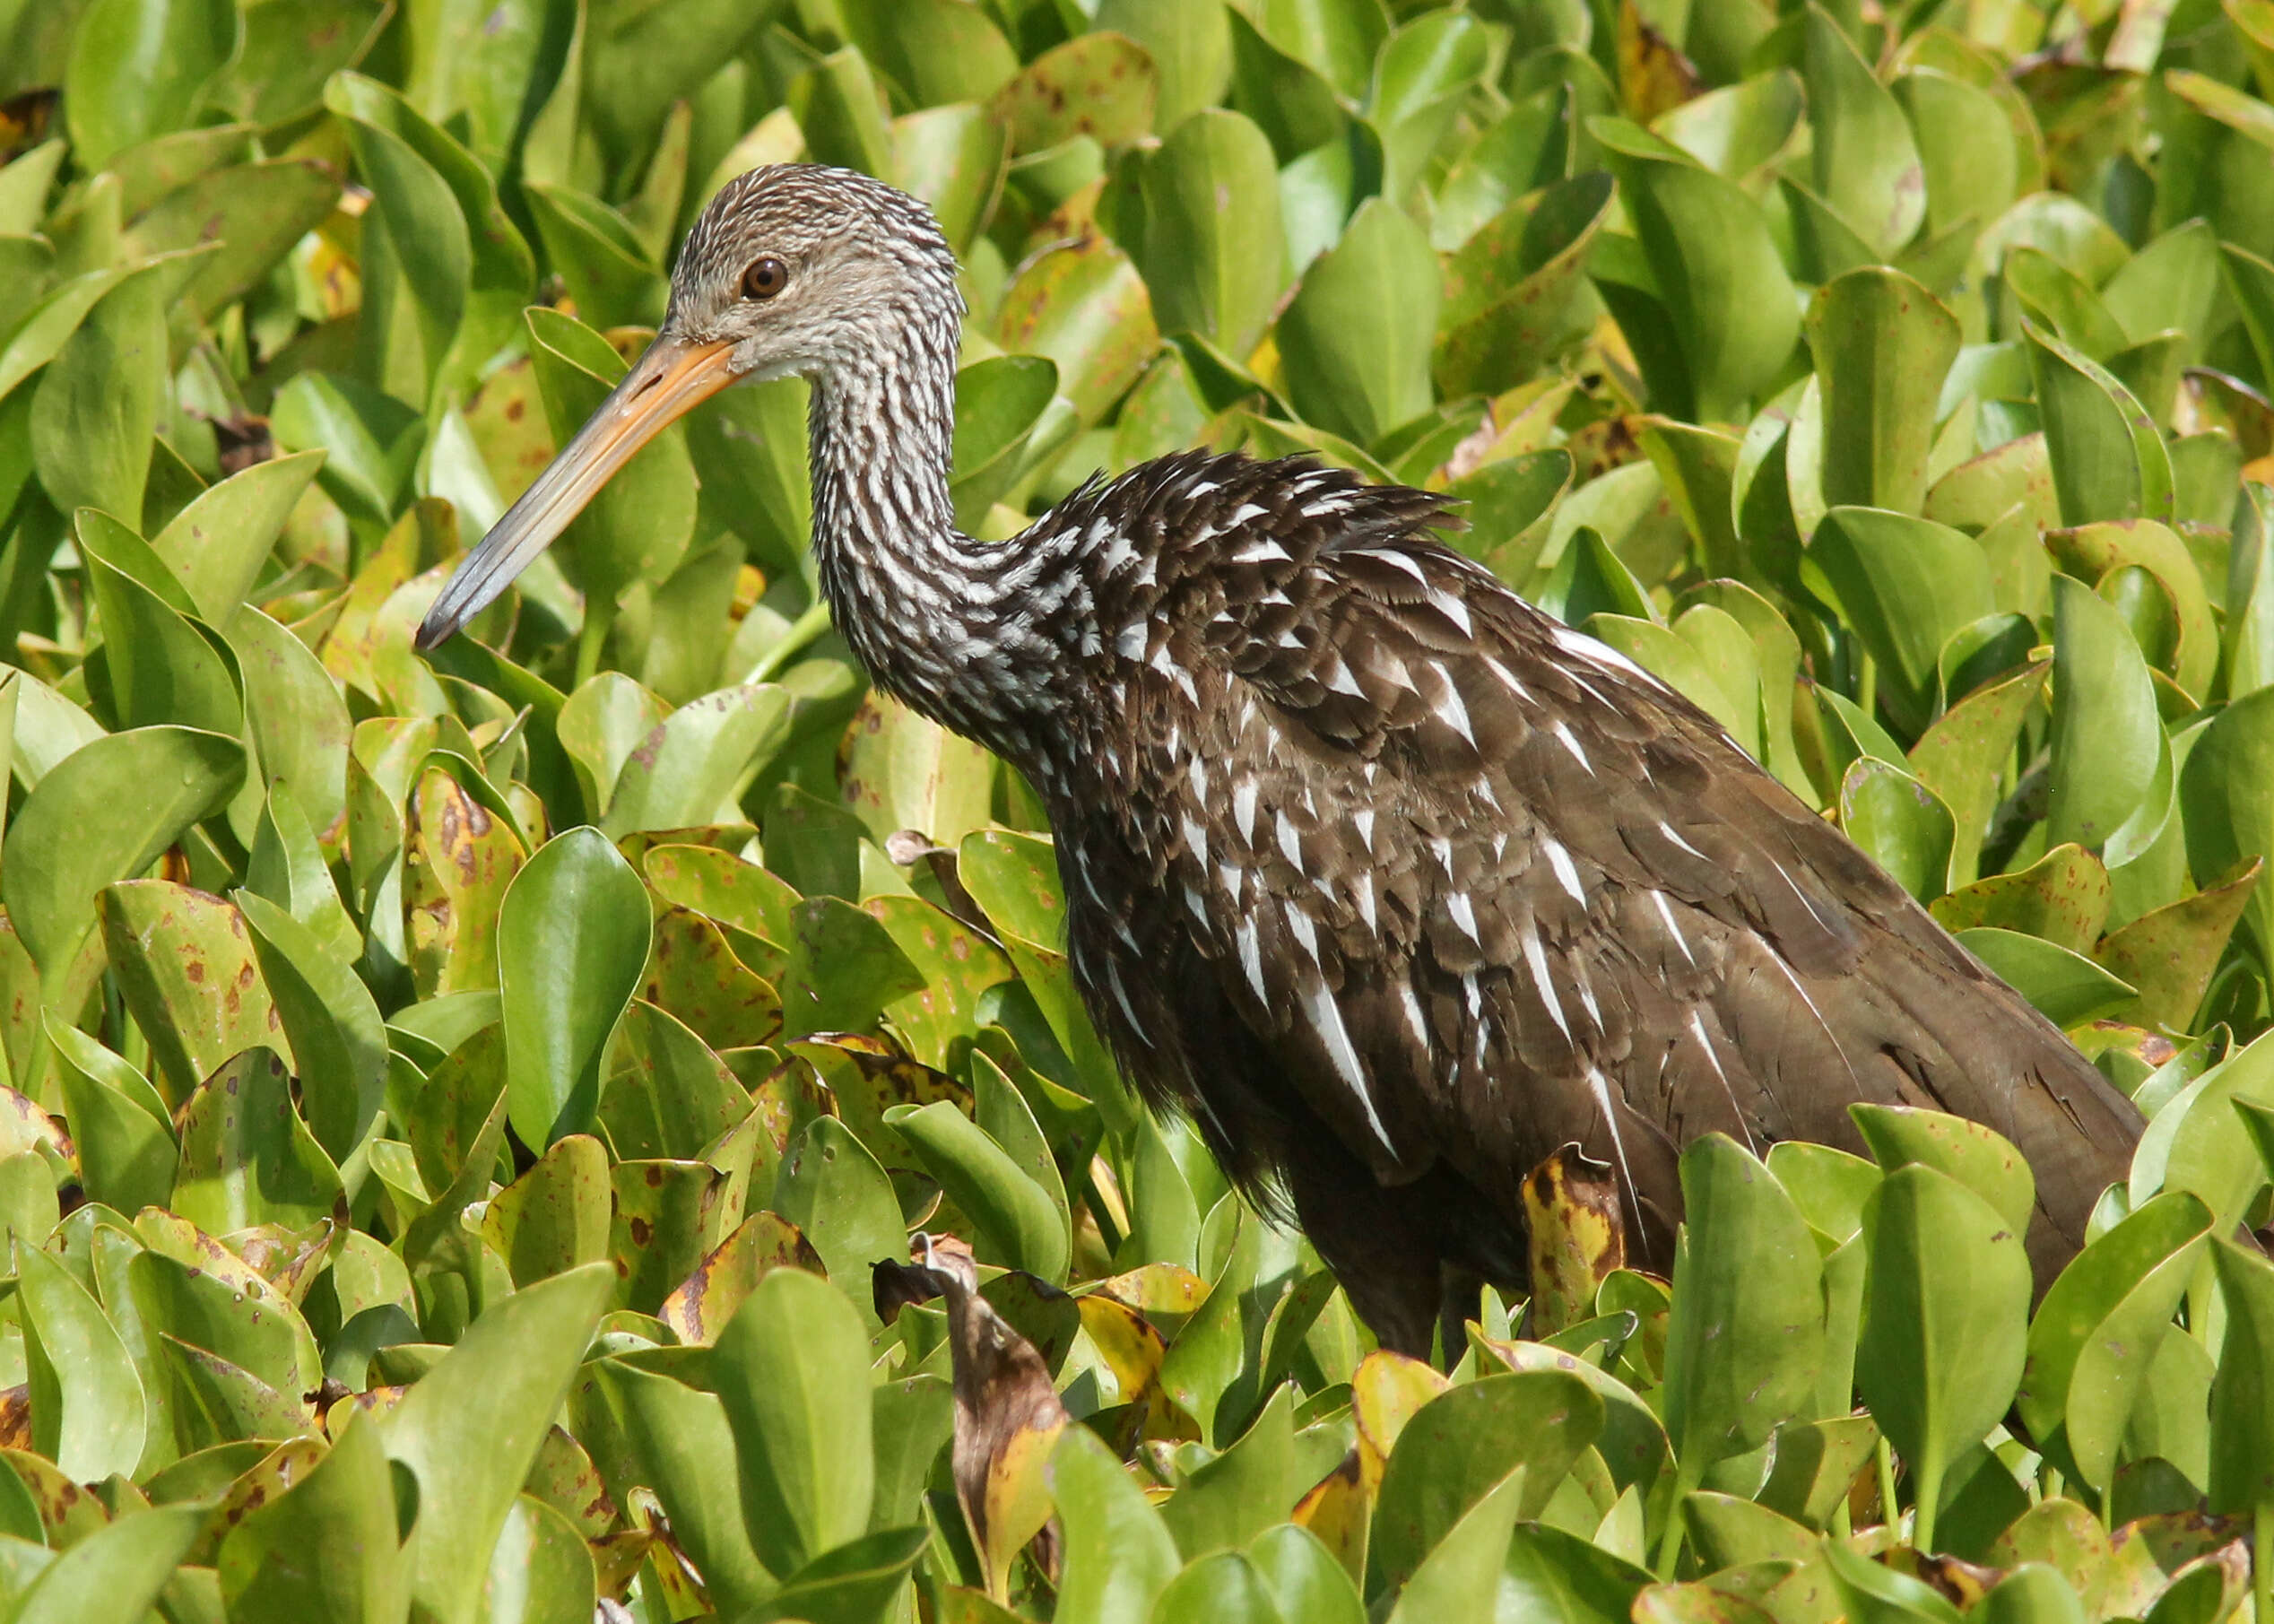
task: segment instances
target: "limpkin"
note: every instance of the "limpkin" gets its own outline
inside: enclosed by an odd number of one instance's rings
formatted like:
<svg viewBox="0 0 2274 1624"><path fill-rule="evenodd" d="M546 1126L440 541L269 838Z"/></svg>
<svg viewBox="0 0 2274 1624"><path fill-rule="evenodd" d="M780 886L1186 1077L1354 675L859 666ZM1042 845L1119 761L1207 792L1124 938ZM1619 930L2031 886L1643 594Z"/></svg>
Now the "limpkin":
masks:
<svg viewBox="0 0 2274 1624"><path fill-rule="evenodd" d="M1016 540L982 545L955 529L948 478L962 307L953 252L923 204L872 178L823 166L780 165L746 173L715 197L688 235L659 335L603 405L454 575L419 632L430 648L492 600L650 435L732 382L801 373L809 379L813 550L837 626L877 686L1022 769L1045 803L1066 885L1070 958L1090 1013L1134 1084L1157 1108L1182 1108L1242 1188L1291 1208L1384 1345L1426 1354L1449 1281L1523 1281L1524 1174L1570 1141L1610 1172L1633 1249L1665 1268L1679 1207L1679 1147L1714 1129L1758 1149L1791 1137L1860 1148L1850 1102L1914 1103L1983 1121L2016 1142L2035 1169L2038 1206L2027 1238L2041 1288L2080 1243L2096 1196L2123 1172L2140 1118L2057 1029L1968 954L1862 853L1749 759L1707 716L1608 647L1555 622L1431 534L1453 524L1445 499L1298 459L1180 453L1076 490Z"/></svg>

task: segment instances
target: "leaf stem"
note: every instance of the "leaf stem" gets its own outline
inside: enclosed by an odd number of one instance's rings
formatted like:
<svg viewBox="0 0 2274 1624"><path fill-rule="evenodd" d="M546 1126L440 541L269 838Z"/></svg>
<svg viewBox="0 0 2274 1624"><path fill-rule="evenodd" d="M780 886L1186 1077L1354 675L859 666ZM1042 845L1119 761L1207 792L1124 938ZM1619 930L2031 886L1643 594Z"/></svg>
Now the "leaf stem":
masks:
<svg viewBox="0 0 2274 1624"><path fill-rule="evenodd" d="M785 630L781 638L759 658L744 679L745 683L753 684L770 681L829 630L832 622L828 600L817 595L812 604Z"/></svg>
<svg viewBox="0 0 2274 1624"><path fill-rule="evenodd" d="M573 687L580 687L597 673L602 650L616 615L616 606L612 598L587 597L584 619L578 635Z"/></svg>
<svg viewBox="0 0 2274 1624"><path fill-rule="evenodd" d="M2274 1620L2274 1498L2260 1498L2253 1508L2252 1571L2253 1575L2253 1618L2259 1620Z"/></svg>
<svg viewBox="0 0 2274 1624"><path fill-rule="evenodd" d="M1892 1533L1900 1521L1891 1446L1882 1435L1875 1444L1875 1455L1883 1522Z"/></svg>

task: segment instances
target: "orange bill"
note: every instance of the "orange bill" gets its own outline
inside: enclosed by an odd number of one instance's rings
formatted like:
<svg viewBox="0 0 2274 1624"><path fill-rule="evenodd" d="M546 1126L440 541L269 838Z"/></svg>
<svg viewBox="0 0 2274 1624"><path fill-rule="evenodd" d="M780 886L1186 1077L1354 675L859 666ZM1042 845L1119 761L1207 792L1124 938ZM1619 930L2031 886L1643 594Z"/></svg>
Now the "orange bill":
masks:
<svg viewBox="0 0 2274 1624"><path fill-rule="evenodd" d="M699 403L735 381L729 361L733 346L724 342L699 343L665 335L656 339L568 444L456 570L418 630L417 647L428 650L445 641L499 595L522 570L568 526L605 482L654 436Z"/></svg>

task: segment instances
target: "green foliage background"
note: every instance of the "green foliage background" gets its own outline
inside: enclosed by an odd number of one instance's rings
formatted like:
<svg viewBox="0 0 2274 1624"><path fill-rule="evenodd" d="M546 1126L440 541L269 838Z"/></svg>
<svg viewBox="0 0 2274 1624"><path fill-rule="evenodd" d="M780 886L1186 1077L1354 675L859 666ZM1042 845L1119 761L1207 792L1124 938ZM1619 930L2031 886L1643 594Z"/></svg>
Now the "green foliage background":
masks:
<svg viewBox="0 0 2274 1624"><path fill-rule="evenodd" d="M2274 4L2268 0L0 0L0 1215L12 1238L0 1336L0 1616L12 1620L582 1620L603 1597L638 1619L1420 1620L2268 1620L2244 1535L2274 1536L2274 1266L2229 1242L2269 1207L2274 751ZM801 384L732 391L646 451L509 598L430 663L409 639L446 573L605 391L662 311L675 240L725 177L799 155L869 170L928 198L963 256L970 308L952 491L975 534L1007 537L1081 478L1195 443L1314 455L1463 499L1462 548L1699 702L2082 1043L2152 1123L2088 1249L2033 1315L2018 1242L2033 1185L2003 1141L1931 1113L1870 1113L1870 1156L1706 1140L1684 1159L1691 1221L1671 1284L1620 1267L1584 1207L1541 1188L1533 1302L1489 1301L1445 1375L1377 1353L1307 1246L1244 1211L1190 1133L1133 1107L1070 989L1055 871L1031 796L986 756L865 692L812 590ZM973 1244L990 1312L1031 1342L1071 1417L979 1463L990 1538L974 1540L950 1464L951 1336L938 1302L879 1321L869 1273L920 1228ZM1020 1548L1055 1513L1055 1561Z"/></svg>

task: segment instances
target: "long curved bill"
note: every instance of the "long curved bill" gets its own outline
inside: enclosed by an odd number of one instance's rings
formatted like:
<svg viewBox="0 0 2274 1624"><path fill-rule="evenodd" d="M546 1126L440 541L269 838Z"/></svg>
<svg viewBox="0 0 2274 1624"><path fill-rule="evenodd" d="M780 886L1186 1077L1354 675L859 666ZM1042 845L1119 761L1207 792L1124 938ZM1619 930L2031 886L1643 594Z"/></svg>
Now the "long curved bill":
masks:
<svg viewBox="0 0 2274 1624"><path fill-rule="evenodd" d="M654 436L699 403L734 382L728 342L699 343L664 335L655 341L577 432L455 572L421 625L415 647L430 650L446 640L499 595L519 573L567 527L606 482Z"/></svg>

